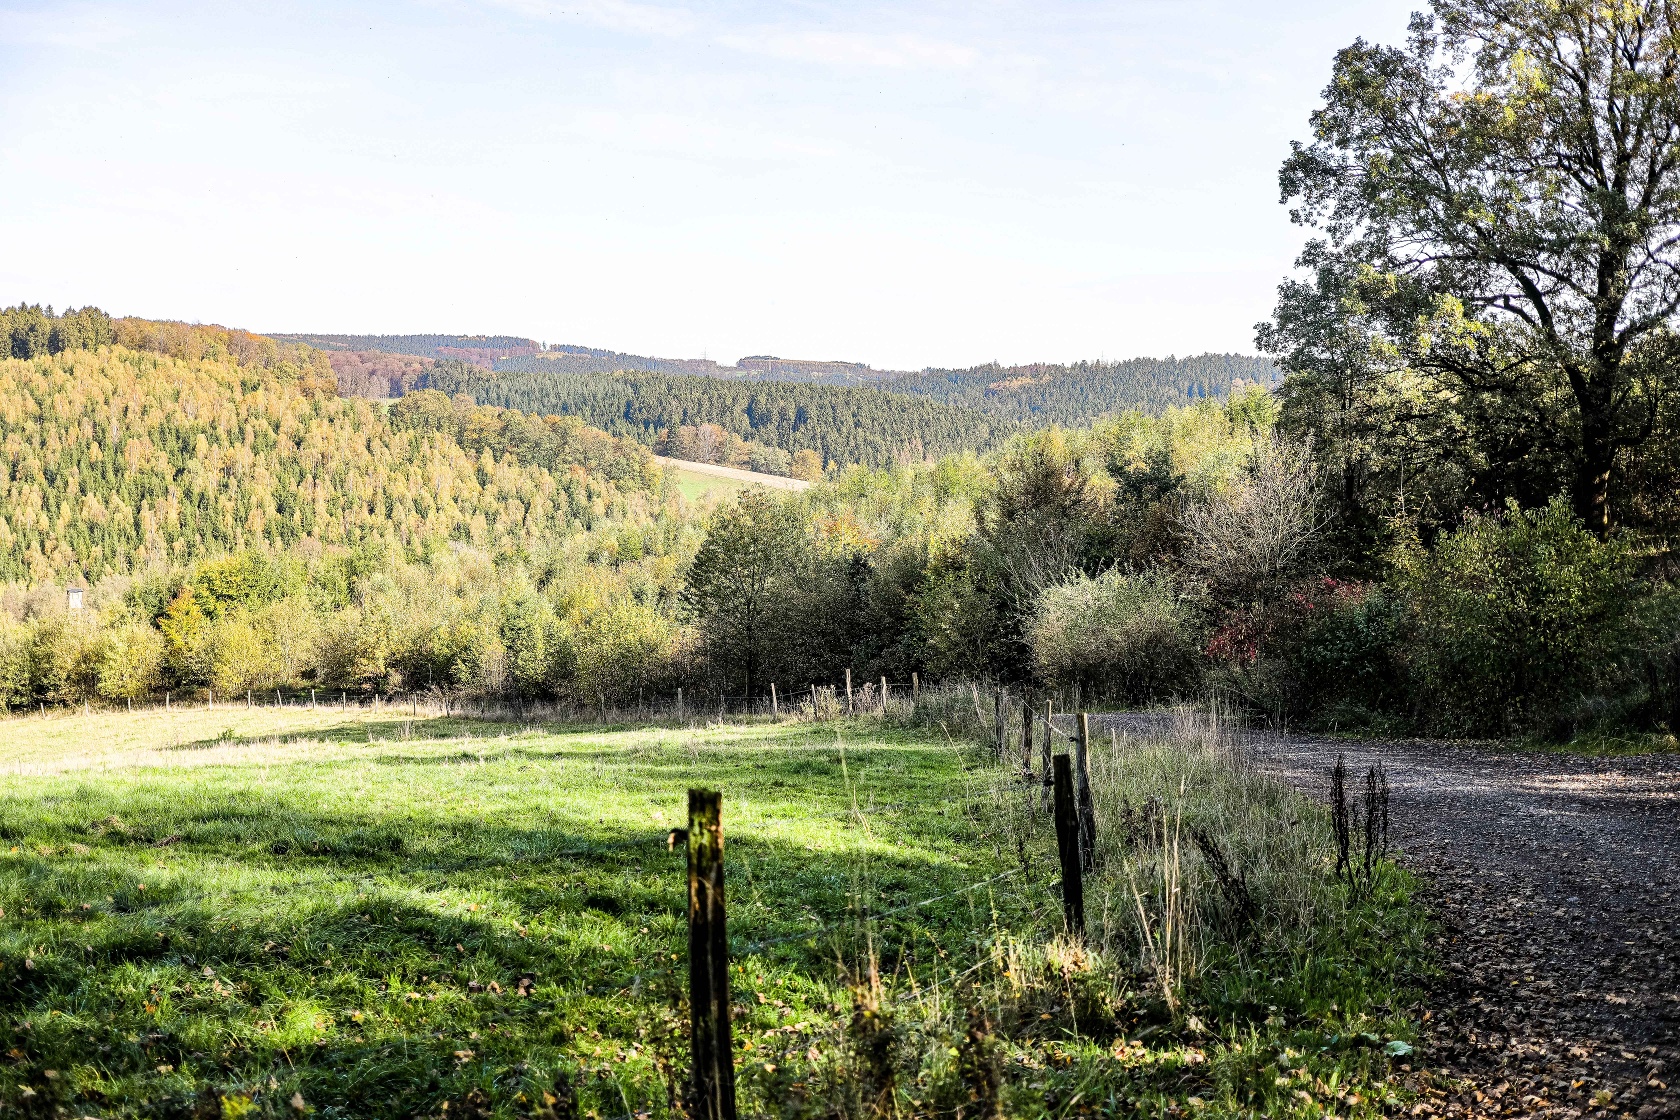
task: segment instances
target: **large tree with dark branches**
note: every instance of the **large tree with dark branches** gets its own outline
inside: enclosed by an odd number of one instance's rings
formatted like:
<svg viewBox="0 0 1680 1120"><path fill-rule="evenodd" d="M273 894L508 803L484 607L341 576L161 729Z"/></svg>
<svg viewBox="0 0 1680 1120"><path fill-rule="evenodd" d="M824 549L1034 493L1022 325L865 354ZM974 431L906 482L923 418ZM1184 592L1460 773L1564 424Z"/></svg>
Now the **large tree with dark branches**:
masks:
<svg viewBox="0 0 1680 1120"><path fill-rule="evenodd" d="M1296 144L1280 175L1295 220L1323 231L1299 261L1314 278L1283 285L1275 320L1260 327L1260 342L1290 370L1285 402L1314 429L1350 504L1370 503L1372 487L1404 500L1406 464L1460 501L1545 500L1547 488L1568 488L1578 516L1602 534L1613 524L1612 494L1621 463L1650 436L1674 387L1672 325L1680 305L1680 16L1670 0L1437 0L1431 13L1415 16L1404 48L1356 42L1338 53L1309 144Z"/></svg>

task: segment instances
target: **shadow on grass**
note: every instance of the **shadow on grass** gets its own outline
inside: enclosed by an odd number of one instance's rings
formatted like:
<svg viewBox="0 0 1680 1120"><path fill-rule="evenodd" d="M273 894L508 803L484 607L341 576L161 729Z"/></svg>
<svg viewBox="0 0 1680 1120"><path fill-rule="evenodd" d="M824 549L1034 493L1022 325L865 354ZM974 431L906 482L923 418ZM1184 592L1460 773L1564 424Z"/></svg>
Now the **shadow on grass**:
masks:
<svg viewBox="0 0 1680 1120"><path fill-rule="evenodd" d="M664 832L559 821L547 829L424 817L403 831L371 816L309 812L272 800L254 804L231 793L185 807L151 789L5 808L20 850L0 860L0 1044L20 1055L0 1069L0 1100L75 1103L187 1102L204 1088L280 1101L300 1091L311 1106L365 1117L435 1114L440 1099L535 1100L581 1058L580 1039L636 1039L649 1025L674 1020L683 967L683 859L664 850ZM745 834L731 840L732 925L740 942L847 922L848 890L858 882L854 857ZM600 1106L654 1108L669 1089L646 1048L639 1061L623 1062ZM956 888L969 873L904 855L879 864L883 894ZM806 988L831 978L835 945L780 945L771 963ZM929 926L966 938L967 911L915 914L921 937ZM156 860L165 856L190 874L160 881ZM45 1071L98 1070L86 1085Z"/></svg>

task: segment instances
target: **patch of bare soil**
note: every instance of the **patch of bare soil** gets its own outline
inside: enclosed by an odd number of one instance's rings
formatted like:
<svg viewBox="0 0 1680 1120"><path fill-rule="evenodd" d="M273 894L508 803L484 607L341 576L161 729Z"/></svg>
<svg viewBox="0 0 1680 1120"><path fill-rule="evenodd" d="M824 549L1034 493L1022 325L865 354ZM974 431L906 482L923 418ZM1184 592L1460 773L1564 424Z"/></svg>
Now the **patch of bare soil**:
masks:
<svg viewBox="0 0 1680 1120"><path fill-rule="evenodd" d="M1255 735L1256 754L1303 790L1323 799L1337 752L1346 754L1350 778L1380 759L1390 776L1393 832L1405 862L1428 882L1425 898L1436 920L1443 975L1434 988L1412 1079L1423 1094L1415 1114L1460 1117L1680 1117L1680 756L1598 759L1429 742L1357 742Z"/></svg>

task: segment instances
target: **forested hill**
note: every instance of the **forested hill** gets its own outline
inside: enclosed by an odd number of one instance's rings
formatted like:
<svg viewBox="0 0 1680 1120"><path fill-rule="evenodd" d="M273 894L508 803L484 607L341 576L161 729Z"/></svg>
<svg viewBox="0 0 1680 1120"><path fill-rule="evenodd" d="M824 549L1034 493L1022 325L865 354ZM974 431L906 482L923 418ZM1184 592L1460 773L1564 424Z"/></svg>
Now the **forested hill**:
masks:
<svg viewBox="0 0 1680 1120"><path fill-rule="evenodd" d="M637 371L679 375L694 375L746 381L783 381L830 385L876 385L885 380L909 375L896 371L877 370L857 362L786 359L768 355L755 355L742 358L733 366L724 366L706 359L667 359L567 345L555 345L536 355L505 358L494 363L495 370L537 373L611 373Z"/></svg>
<svg viewBox="0 0 1680 1120"><path fill-rule="evenodd" d="M1234 388L1273 385L1278 369L1267 359L1235 354L1206 354L1183 358L1142 358L1113 362L1082 362L1070 365L1038 364L1004 367L996 364L960 370L932 370L880 383L883 389L928 397L949 404L964 406L1035 427L1050 424L1079 425L1101 415L1134 409L1151 413L1204 398L1224 398Z"/></svg>
<svg viewBox="0 0 1680 1120"><path fill-rule="evenodd" d="M381 543L420 549L452 540L515 551L649 507L662 476L645 448L559 417L550 421L418 393L386 415L373 403L336 397L324 363L263 362L264 347L240 342L255 355L244 363L228 354L227 332L176 324L118 320L112 333L148 345L143 350L94 338L97 348L68 346L26 359L0 358L0 580L86 579L241 549Z"/></svg>
<svg viewBox="0 0 1680 1120"><path fill-rule="evenodd" d="M907 456L913 459L993 446L1015 429L1015 423L922 397L861 388L774 381L743 382L704 377L638 373L569 375L508 369L485 375L469 370L452 385L441 367L431 373L432 388L470 394L476 402L535 413L578 417L587 424L652 445L666 432L710 422L739 437L794 453L811 449L826 463L882 465Z"/></svg>
<svg viewBox="0 0 1680 1120"><path fill-rule="evenodd" d="M435 359L457 359L489 369L499 360L535 354L541 351L541 344L531 339L509 336L465 335L355 335L333 334L273 334L266 337L330 352L378 352L410 355Z"/></svg>

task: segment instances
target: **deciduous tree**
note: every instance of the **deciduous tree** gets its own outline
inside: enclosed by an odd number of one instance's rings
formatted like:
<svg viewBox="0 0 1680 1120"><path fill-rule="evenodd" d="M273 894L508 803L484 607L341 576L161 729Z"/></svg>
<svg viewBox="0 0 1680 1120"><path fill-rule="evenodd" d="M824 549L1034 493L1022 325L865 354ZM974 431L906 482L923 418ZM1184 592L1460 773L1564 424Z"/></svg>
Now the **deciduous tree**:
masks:
<svg viewBox="0 0 1680 1120"><path fill-rule="evenodd" d="M1381 424L1462 472L1464 491L1490 504L1508 497L1540 502L1554 482L1568 486L1576 513L1598 533L1609 530L1617 463L1649 434L1675 388L1668 338L1680 301L1680 16L1672 0L1435 0L1432 13L1415 16L1404 48L1357 42L1339 52L1309 144L1298 144L1280 174L1295 220L1324 231L1300 260L1315 280L1283 286L1276 320L1260 329L1262 347L1281 355L1292 375L1287 397L1319 394L1346 436L1319 444L1329 456L1349 452L1373 400L1349 393L1375 390ZM1356 449L1341 465L1357 474L1371 461Z"/></svg>

